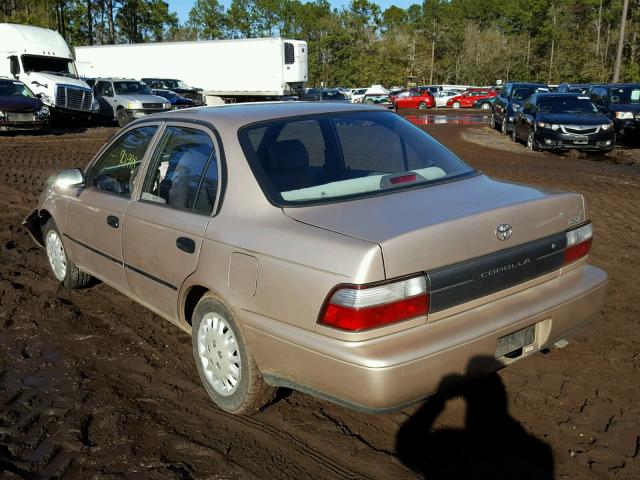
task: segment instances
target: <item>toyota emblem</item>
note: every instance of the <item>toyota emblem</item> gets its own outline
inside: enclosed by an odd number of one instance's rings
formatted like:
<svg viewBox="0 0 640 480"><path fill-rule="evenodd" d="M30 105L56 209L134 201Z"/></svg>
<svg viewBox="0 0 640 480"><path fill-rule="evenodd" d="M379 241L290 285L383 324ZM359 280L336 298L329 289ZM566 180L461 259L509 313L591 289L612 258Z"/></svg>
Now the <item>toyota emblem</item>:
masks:
<svg viewBox="0 0 640 480"><path fill-rule="evenodd" d="M502 224L497 226L496 231L496 236L499 240L504 241L511 237L512 231L512 227L508 224Z"/></svg>

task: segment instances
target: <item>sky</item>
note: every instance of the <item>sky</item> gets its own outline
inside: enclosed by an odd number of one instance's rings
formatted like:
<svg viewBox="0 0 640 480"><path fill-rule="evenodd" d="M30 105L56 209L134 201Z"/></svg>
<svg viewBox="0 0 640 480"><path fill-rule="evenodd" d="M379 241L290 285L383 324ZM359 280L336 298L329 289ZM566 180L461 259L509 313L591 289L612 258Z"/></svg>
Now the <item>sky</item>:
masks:
<svg viewBox="0 0 640 480"><path fill-rule="evenodd" d="M195 0L166 0L170 7L170 11L175 11L178 15L181 22L185 21L188 17L188 13L193 6ZM383 10L393 5L397 6L401 8L406 8L412 4L417 3L421 3L420 0L374 0L381 8ZM343 6L347 6L350 2L349 0L330 0L330 2L334 8L339 8ZM226 7L230 6L231 0L221 0L221 3Z"/></svg>

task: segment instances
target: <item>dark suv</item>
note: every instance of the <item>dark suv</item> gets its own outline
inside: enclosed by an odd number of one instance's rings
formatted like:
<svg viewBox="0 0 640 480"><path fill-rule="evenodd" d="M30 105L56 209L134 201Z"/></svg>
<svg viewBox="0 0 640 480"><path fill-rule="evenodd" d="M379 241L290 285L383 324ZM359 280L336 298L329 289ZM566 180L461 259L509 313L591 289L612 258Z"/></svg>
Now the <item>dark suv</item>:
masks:
<svg viewBox="0 0 640 480"><path fill-rule="evenodd" d="M201 93L202 89L192 87L188 85L183 81L178 79L156 78L142 78L141 80L145 83L152 89L161 89L170 90L185 98L191 99L194 102L195 106L201 106L205 105L204 95Z"/></svg>
<svg viewBox="0 0 640 480"><path fill-rule="evenodd" d="M608 85L592 85L587 94L600 112L604 114L613 121L617 138L627 140L636 139L640 139L640 84L610 84Z"/></svg>
<svg viewBox="0 0 640 480"><path fill-rule="evenodd" d="M518 83L510 82L505 84L495 102L491 122L491 126L496 129L500 128L503 134L511 133L516 112L531 95L538 92L548 92L549 88L546 84L538 83Z"/></svg>

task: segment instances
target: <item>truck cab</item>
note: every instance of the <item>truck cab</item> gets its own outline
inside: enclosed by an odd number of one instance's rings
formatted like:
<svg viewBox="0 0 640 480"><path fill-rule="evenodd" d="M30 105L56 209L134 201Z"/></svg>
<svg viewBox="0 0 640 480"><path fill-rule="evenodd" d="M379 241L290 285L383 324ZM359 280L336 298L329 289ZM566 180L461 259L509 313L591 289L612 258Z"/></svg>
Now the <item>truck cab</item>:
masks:
<svg viewBox="0 0 640 480"><path fill-rule="evenodd" d="M88 119L93 109L97 109L91 88L78 77L76 66L70 50L63 38L55 31L31 26L0 23L0 75L21 81L31 89L53 113L79 119Z"/></svg>

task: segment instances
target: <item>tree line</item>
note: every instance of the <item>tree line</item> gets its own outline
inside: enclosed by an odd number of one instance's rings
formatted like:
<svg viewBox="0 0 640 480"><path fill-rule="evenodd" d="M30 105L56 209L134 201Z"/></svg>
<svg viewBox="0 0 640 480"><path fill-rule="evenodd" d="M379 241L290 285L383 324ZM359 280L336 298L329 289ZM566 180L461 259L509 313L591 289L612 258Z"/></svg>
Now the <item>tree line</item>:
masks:
<svg viewBox="0 0 640 480"><path fill-rule="evenodd" d="M232 0L227 9L217 0L195 0L187 19L182 23L164 0L1 0L0 21L41 26L59 31L70 45L82 45L243 38L274 36L307 40L308 47L310 85L364 86L372 84L403 85L410 81L422 84L442 83L488 85L511 79L549 82L610 82L613 76L624 2L628 4L622 47L620 81L640 81L640 0L426 0L404 9L393 5L384 11L372 0L353 0L348 7L333 8L328 0Z"/></svg>

